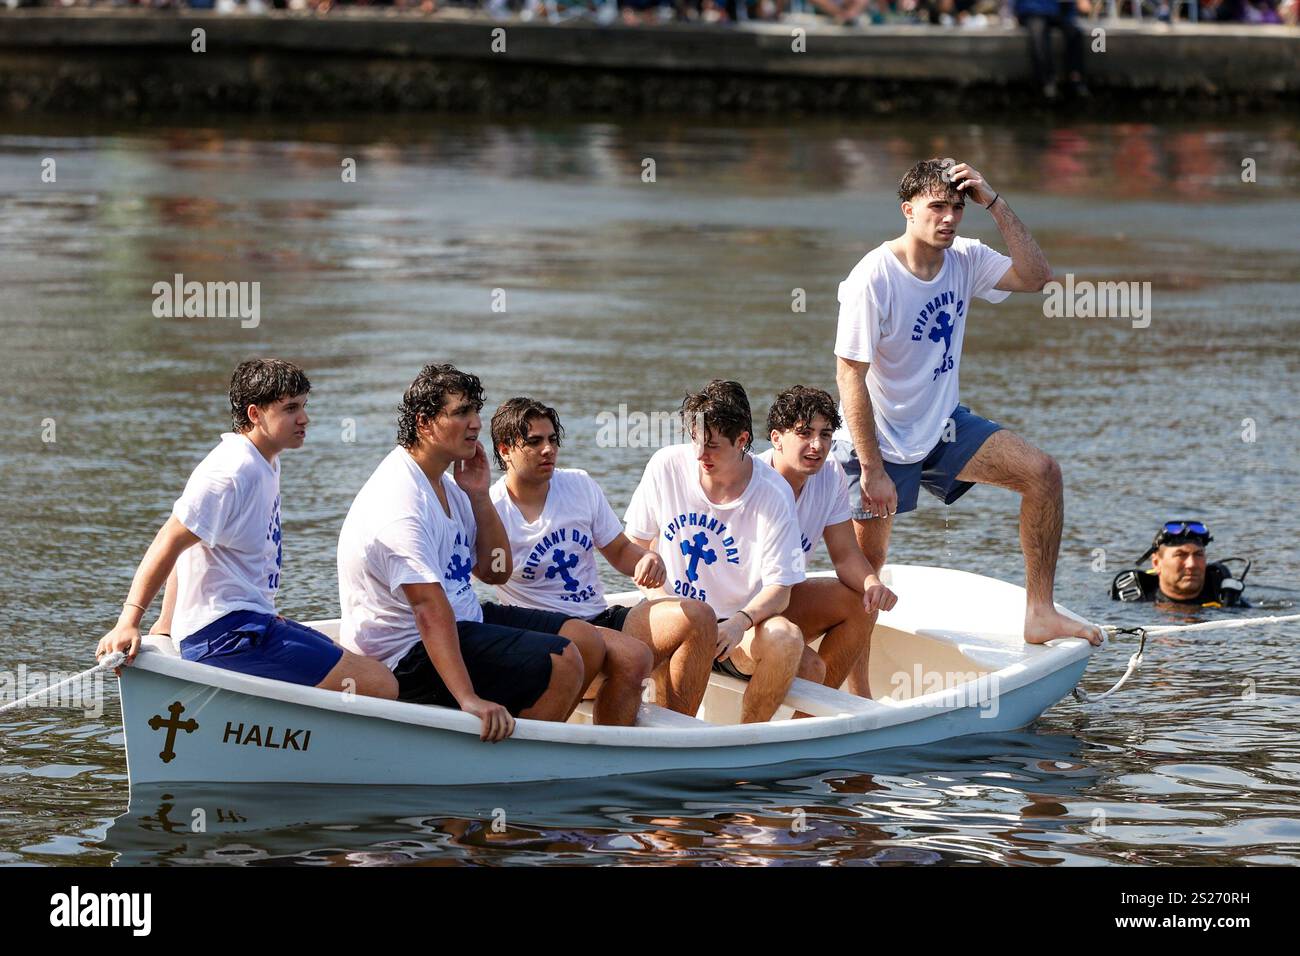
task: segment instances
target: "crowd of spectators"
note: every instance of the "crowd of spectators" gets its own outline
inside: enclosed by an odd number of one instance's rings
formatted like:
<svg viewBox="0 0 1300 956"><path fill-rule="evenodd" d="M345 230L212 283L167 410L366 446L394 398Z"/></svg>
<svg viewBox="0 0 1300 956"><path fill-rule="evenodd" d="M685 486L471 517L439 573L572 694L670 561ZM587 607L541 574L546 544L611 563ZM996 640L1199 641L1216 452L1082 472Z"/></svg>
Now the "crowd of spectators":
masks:
<svg viewBox="0 0 1300 956"><path fill-rule="evenodd" d="M1186 0L901 0L0 0L0 6L74 6L184 8L256 13L271 9L328 12L332 7L397 9L432 13L441 8L480 8L502 16L557 20L584 17L602 22L651 23L672 21L733 22L742 20L775 21L795 12L815 15L838 25L921 24L974 28L1018 22L1027 26L1025 7L1039 15L1071 19L1078 15L1095 17L1112 14L1159 20L1199 18L1203 22L1281 24L1295 25L1300 11L1300 0L1200 0L1196 6Z"/></svg>

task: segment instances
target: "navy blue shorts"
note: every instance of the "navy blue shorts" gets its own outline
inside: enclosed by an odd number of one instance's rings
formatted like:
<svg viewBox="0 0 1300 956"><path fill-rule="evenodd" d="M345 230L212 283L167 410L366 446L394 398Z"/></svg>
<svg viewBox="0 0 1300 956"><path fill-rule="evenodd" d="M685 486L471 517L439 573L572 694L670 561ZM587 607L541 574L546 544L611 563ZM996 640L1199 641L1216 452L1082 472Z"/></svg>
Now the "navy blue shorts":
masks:
<svg viewBox="0 0 1300 956"><path fill-rule="evenodd" d="M320 632L299 623L256 611L233 611L180 641L180 651L183 659L208 664L241 673L311 686L318 685L342 658L344 650Z"/></svg>
<svg viewBox="0 0 1300 956"><path fill-rule="evenodd" d="M482 602L483 623L493 625L519 629L557 636L567 620L575 619L574 615L513 605L503 605L493 602Z"/></svg>
<svg viewBox="0 0 1300 956"><path fill-rule="evenodd" d="M602 627L621 632L624 627L625 621L632 608L631 606L609 605L606 609L594 616L586 619L592 626Z"/></svg>
<svg viewBox="0 0 1300 956"><path fill-rule="evenodd" d="M897 513L902 514L916 509L921 486L947 504L953 503L973 487L973 482L958 481L957 476L988 438L1004 426L974 414L964 405L958 405L951 416L955 426L955 438L951 441L941 440L922 461L906 464L883 462L886 472L894 482L897 493ZM839 440L833 442L831 453L843 467L848 477L854 520L866 520L871 517L861 507L860 481L861 465L851 442Z"/></svg>
<svg viewBox="0 0 1300 956"><path fill-rule="evenodd" d="M546 690L551 678L551 654L562 654L570 642L557 633L570 616L546 611L483 603L484 622L457 621L457 629L462 656L476 696L505 706L514 717L533 706ZM422 642L416 642L393 670L399 685L399 700L455 708L460 707L435 668Z"/></svg>

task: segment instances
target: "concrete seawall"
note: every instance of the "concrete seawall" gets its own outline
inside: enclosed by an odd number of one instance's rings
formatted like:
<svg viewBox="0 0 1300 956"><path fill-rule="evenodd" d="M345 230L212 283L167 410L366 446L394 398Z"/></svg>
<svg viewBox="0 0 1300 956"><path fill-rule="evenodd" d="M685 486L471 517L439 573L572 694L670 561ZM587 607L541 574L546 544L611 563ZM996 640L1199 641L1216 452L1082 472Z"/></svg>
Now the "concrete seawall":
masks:
<svg viewBox="0 0 1300 956"><path fill-rule="evenodd" d="M226 16L194 12L0 11L0 111L90 111L113 114L164 111L308 111L428 109L480 112L882 113L909 110L1023 109L1039 103L1028 63L1026 34L1016 29L961 30L926 27L883 27L849 30L801 22L728 27L681 25L637 27L501 22L476 16L426 17L359 12L317 17L308 15ZM1114 111L1201 113L1268 109L1295 113L1300 105L1300 30L1283 27L1195 25L1134 27L1097 23L1104 31L1104 53L1084 20L1086 66L1094 97L1076 107L1087 112ZM205 52L192 50L195 29L204 31Z"/></svg>

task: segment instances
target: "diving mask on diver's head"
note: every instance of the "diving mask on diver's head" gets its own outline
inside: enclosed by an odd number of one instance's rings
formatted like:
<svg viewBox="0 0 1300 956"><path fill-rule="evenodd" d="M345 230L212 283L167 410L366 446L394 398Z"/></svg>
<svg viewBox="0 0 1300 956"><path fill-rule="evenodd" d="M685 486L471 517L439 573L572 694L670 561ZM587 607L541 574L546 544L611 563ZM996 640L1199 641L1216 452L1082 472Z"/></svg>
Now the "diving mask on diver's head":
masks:
<svg viewBox="0 0 1300 956"><path fill-rule="evenodd" d="M1161 546L1175 546L1187 543L1196 543L1204 549L1213 539L1207 526L1198 520L1167 521L1157 533L1150 548L1138 559L1139 563L1146 560Z"/></svg>

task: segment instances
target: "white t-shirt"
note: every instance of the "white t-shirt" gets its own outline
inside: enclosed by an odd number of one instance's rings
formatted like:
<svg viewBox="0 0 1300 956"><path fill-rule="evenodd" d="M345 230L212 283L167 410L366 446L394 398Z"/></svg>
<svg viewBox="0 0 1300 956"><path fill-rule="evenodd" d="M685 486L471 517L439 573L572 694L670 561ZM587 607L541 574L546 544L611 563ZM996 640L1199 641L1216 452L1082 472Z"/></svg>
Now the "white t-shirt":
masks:
<svg viewBox="0 0 1300 956"><path fill-rule="evenodd" d="M337 556L341 612L340 643L352 651L381 660L391 668L421 639L412 608L401 586L405 584L432 583L442 585L457 621L482 621L482 610L469 578L475 559L476 526L470 501L448 472L440 476L451 514L445 513L426 475L406 450L398 446L382 461L354 499L340 533Z"/></svg>
<svg viewBox="0 0 1300 956"><path fill-rule="evenodd" d="M493 484L490 495L512 545L513 573L509 582L496 588L502 603L563 613L588 618L607 609L595 559L595 549L606 547L623 529L597 483L584 471L576 469L556 469L552 475L543 511L536 521L527 523L507 491L504 475Z"/></svg>
<svg viewBox="0 0 1300 956"><path fill-rule="evenodd" d="M177 643L232 611L245 609L274 615L282 559L278 463L269 463L245 435L225 432L220 442L193 471L171 514L202 541L181 553L177 563L177 592L171 634Z"/></svg>
<svg viewBox="0 0 1300 956"><path fill-rule="evenodd" d="M637 539L657 539L655 545L667 568L666 592L671 596L696 599L709 604L720 618L730 617L765 587L775 585L791 586L804 580L804 553L800 543L793 493L788 483L769 465L754 458L751 480L740 498L723 506L711 503L700 484L699 469L693 444L681 444L660 449L651 458L624 517L628 535Z"/></svg>
<svg viewBox="0 0 1300 956"><path fill-rule="evenodd" d="M796 499L796 512L801 534L803 551L809 555L821 541L824 528L850 520L852 516L847 477L841 465L833 458L827 457L819 471L806 480ZM771 466L776 449L768 449L757 457Z"/></svg>
<svg viewBox="0 0 1300 956"><path fill-rule="evenodd" d="M976 296L991 302L1003 301L1010 293L993 289L1010 267L1013 260L978 241L958 237L946 251L940 272L928 283L915 278L885 243L865 255L839 287L840 306L835 355L871 364L865 379L873 408L882 458L898 464L923 460L941 439L945 421L958 404L960 357L970 302ZM835 434L836 439L852 441L846 422Z"/></svg>

